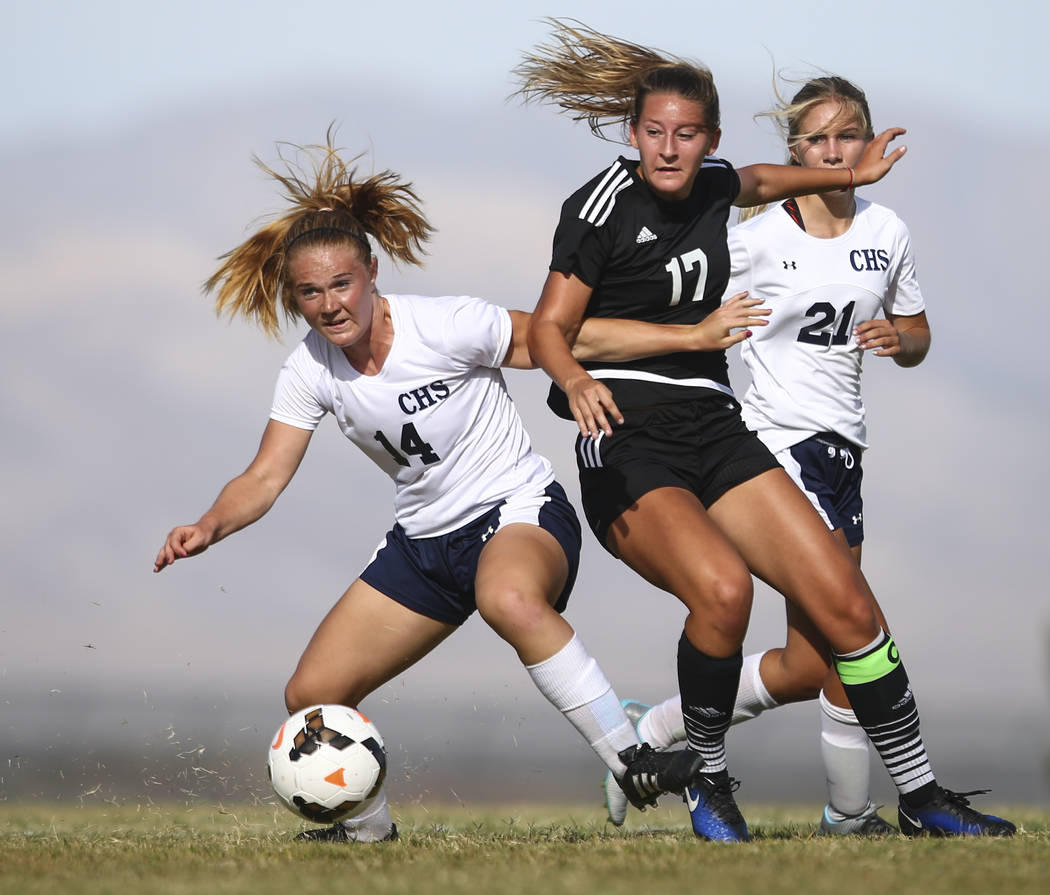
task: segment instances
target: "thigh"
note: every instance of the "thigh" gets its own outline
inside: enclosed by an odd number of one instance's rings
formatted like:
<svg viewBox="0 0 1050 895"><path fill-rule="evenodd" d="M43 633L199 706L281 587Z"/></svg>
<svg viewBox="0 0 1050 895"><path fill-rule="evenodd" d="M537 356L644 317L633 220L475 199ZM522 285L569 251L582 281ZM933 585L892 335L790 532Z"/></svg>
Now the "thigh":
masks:
<svg viewBox="0 0 1050 895"><path fill-rule="evenodd" d="M846 546L834 535L801 492L782 469L769 471L730 490L711 506L711 515L738 549L752 572L799 606L836 651L845 652L860 648L876 636L878 629L874 596Z"/></svg>
<svg viewBox="0 0 1050 895"><path fill-rule="evenodd" d="M607 535L609 549L649 582L679 598L691 612L686 622L687 635L696 647L714 656L724 656L738 649L745 633L750 612L752 591L750 574L741 555L708 513L696 495L682 488L660 488L645 493L610 525Z"/></svg>
<svg viewBox="0 0 1050 895"><path fill-rule="evenodd" d="M456 630L455 626L422 615L393 600L358 578L331 609L314 634L301 657L286 694L289 711L317 703L330 702L354 706L376 688L413 665Z"/></svg>
<svg viewBox="0 0 1050 895"><path fill-rule="evenodd" d="M475 596L479 613L500 637L514 647L521 661L527 665L535 664L552 656L572 638L572 628L553 607L561 600L570 572L570 563L561 545L551 533L537 526L524 523L513 523L503 527L489 540L480 555L475 583Z"/></svg>

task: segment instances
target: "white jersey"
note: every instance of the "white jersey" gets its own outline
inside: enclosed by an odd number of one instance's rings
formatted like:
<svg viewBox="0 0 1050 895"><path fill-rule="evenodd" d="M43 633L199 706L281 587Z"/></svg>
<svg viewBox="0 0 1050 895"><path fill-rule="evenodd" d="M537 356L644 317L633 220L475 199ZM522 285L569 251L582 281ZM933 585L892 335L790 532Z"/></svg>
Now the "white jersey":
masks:
<svg viewBox="0 0 1050 895"><path fill-rule="evenodd" d="M900 316L916 315L926 308L918 285L907 226L891 210L857 197L855 215L849 231L835 238L817 238L803 231L781 204L729 230L732 274L725 298L746 290L771 310L768 327L754 327L752 336L742 343L741 355L751 375L751 384L743 400L742 417L774 453L820 432L835 432L861 448L867 448L865 415L860 386L863 353L851 333L856 325L888 313Z"/></svg>
<svg viewBox="0 0 1050 895"><path fill-rule="evenodd" d="M277 382L271 419L313 431L325 413L332 412L343 433L394 479L395 485L394 515L410 537L430 537L454 531L528 485L542 489L555 480L552 466L533 450L499 369L511 343L512 325L508 311L476 298L387 295L394 332L392 347L378 374L366 376L355 370L341 351L312 329L284 363Z"/></svg>

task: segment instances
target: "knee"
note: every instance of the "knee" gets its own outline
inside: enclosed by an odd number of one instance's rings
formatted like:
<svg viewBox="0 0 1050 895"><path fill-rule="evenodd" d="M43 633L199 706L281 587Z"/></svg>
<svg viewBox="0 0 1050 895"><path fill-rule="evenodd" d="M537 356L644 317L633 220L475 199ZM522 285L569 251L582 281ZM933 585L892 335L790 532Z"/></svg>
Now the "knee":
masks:
<svg viewBox="0 0 1050 895"><path fill-rule="evenodd" d="M690 605L691 611L701 613L712 626L728 635L738 635L741 639L746 631L750 614L753 594L753 588L750 572L734 570L713 576L702 589L702 596L697 605Z"/></svg>
<svg viewBox="0 0 1050 895"><path fill-rule="evenodd" d="M554 610L542 597L518 587L506 586L486 591L477 595L477 608L484 621L503 638L513 643L517 637L526 632L539 628Z"/></svg>
<svg viewBox="0 0 1050 895"><path fill-rule="evenodd" d="M284 695L286 709L290 714L312 706L340 700L331 700L316 686L311 684L304 674L296 672L285 686Z"/></svg>
<svg viewBox="0 0 1050 895"><path fill-rule="evenodd" d="M293 713L314 705L329 704L336 704L356 707L366 694L360 685L352 683L346 688L336 687L323 675L313 675L299 668L285 686L284 695L285 705L288 712Z"/></svg>

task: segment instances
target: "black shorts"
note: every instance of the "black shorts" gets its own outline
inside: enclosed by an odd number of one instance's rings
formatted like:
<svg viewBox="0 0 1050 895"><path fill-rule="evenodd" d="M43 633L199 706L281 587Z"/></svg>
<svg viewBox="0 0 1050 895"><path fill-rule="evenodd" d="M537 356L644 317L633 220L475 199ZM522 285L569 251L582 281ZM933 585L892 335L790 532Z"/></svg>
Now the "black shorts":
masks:
<svg viewBox="0 0 1050 895"><path fill-rule="evenodd" d="M761 441L741 420L739 403L731 397L707 391L702 397L652 407L624 411L625 423L615 428L611 439L601 434L596 438L578 436L576 448L583 508L592 531L604 547L609 526L647 492L663 487L677 487L690 491L708 508L730 489L780 465Z"/></svg>
<svg viewBox="0 0 1050 895"><path fill-rule="evenodd" d="M777 453L777 458L819 513L831 530L842 529L850 546L857 546L864 541L863 517L861 449L842 437L832 433L820 433Z"/></svg>
<svg viewBox="0 0 1050 895"><path fill-rule="evenodd" d="M360 578L388 597L422 615L450 625L461 625L476 609L474 584L480 555L488 539L505 524L520 522L537 525L552 534L565 552L569 568L567 581L554 607L559 613L564 610L577 575L581 545L581 530L577 516L561 485L555 481L539 493L527 492L514 495L481 516L448 534L426 538L409 538L398 523L384 538Z"/></svg>

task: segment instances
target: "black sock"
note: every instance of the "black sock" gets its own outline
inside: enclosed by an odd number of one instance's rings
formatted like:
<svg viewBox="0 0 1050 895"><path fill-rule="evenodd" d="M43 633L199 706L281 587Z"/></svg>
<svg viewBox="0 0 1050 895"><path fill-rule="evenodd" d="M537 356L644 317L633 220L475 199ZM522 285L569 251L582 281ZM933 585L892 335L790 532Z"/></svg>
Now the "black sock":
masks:
<svg viewBox="0 0 1050 895"><path fill-rule="evenodd" d="M742 652L723 658L710 657L696 648L683 632L678 645L678 677L688 746L702 756L705 762L705 773L715 773L726 770L725 735L731 724L742 664Z"/></svg>

